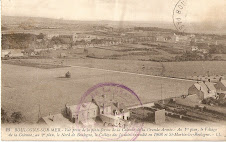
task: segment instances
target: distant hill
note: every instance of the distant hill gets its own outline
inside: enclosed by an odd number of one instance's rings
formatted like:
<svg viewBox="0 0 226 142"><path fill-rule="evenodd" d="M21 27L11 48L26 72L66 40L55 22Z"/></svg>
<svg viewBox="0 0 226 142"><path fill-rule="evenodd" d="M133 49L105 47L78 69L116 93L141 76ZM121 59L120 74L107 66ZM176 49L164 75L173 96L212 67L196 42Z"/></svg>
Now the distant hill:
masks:
<svg viewBox="0 0 226 142"><path fill-rule="evenodd" d="M81 21L71 20L55 19L36 17L24 17L6 16L2 16L2 26L3 26L9 29L19 30L28 29L60 29L75 30L90 31L95 26L106 26L116 28L122 28L141 27L157 27L167 29L174 29L173 24L171 23L151 22L145 22L121 21L109 21L105 20L101 21Z"/></svg>
<svg viewBox="0 0 226 142"><path fill-rule="evenodd" d="M45 18L33 17L20 17L6 16L2 16L2 25L7 28L13 30L30 30L49 29L57 29L74 30L78 30L87 31L92 30L93 24L92 24L88 22L79 21L75 21L56 19Z"/></svg>
<svg viewBox="0 0 226 142"><path fill-rule="evenodd" d="M94 26L106 26L118 28L141 27L156 27L164 29L170 29L175 30L175 28L173 22L149 21L151 22L143 21L110 21L106 20L98 21L81 21L75 20L53 19L49 18L33 17L27 17L7 16L2 16L2 28L3 26L5 31L6 29L11 30L25 30L29 29L29 30L50 29L68 30L71 31L92 31ZM226 36L226 24L220 23L222 24L210 23L187 23L185 29L186 27L186 32L193 33L215 34L225 34Z"/></svg>

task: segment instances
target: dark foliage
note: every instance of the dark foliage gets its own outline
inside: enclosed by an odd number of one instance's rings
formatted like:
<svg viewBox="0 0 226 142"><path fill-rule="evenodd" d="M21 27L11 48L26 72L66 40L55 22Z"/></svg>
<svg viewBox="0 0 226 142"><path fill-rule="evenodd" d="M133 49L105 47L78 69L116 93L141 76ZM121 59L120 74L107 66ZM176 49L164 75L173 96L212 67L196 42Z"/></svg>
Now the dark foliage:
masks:
<svg viewBox="0 0 226 142"><path fill-rule="evenodd" d="M9 117L8 119L7 113L2 107L1 109L1 123L5 123L9 122Z"/></svg>
<svg viewBox="0 0 226 142"><path fill-rule="evenodd" d="M21 112L13 112L11 115L11 122L14 123L21 123L23 118Z"/></svg>
<svg viewBox="0 0 226 142"><path fill-rule="evenodd" d="M208 51L212 54L226 54L226 46L220 45L210 45L210 50Z"/></svg>

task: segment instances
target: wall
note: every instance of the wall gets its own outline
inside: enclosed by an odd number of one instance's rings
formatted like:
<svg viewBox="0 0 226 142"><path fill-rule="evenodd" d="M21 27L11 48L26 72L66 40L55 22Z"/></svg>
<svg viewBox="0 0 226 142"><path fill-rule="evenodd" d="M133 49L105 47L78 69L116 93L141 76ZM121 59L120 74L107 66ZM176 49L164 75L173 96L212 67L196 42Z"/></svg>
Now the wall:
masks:
<svg viewBox="0 0 226 142"><path fill-rule="evenodd" d="M159 110L155 111L155 122L156 124L160 124L165 122L165 109L161 109L163 110Z"/></svg>
<svg viewBox="0 0 226 142"><path fill-rule="evenodd" d="M198 95L199 99L203 100L204 98L204 93L196 88L195 85L192 85L188 90L188 95L193 95L194 94Z"/></svg>
<svg viewBox="0 0 226 142"><path fill-rule="evenodd" d="M226 87L222 84L223 83L219 81L218 83L217 81L217 84L215 86L217 90L219 90L226 91Z"/></svg>

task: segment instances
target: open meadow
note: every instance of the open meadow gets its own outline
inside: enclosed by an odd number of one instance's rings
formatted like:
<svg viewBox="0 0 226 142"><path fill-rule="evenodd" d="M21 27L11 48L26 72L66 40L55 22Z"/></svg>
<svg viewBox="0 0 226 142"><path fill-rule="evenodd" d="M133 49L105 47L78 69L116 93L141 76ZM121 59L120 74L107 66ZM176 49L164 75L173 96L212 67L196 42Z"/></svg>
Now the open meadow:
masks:
<svg viewBox="0 0 226 142"><path fill-rule="evenodd" d="M6 64L2 64L2 108L6 110L10 114L11 112L20 111L25 117L27 122L35 123L38 119L39 106L40 104L41 115L44 116L48 115L50 113L59 113L64 107L66 103L71 104L77 104L80 100L82 95L91 87L99 83L108 82L112 82L125 85L133 90L139 97L143 103L152 102L161 99L161 92L163 93L162 98L165 98L182 95L187 93L187 89L194 83L191 81L186 81L174 79L168 79L145 76L115 72L77 67L68 67L62 68L44 69L31 67L12 65ZM71 72L72 77L68 79L63 77L67 70ZM161 89L161 83L162 85L162 92Z"/></svg>
<svg viewBox="0 0 226 142"><path fill-rule="evenodd" d="M223 75L225 78L226 70L226 62L222 61L170 62L156 62L146 61L124 60L95 59L91 58L77 58L73 59L61 58L62 59L57 58L53 59L30 59L10 60L2 61L2 108L6 110L9 116L12 112L21 111L25 117L27 122L35 123L38 120L39 104L42 117L52 113L59 113L64 108L65 104L77 104L80 100L83 94L91 87L99 83L111 82L125 85L133 90L139 97L143 103L152 102L165 98L174 97L186 94L188 89L195 81L190 80L186 80L187 76L207 75L208 72L211 75ZM70 71L72 78L64 78L66 71ZM177 79L179 78L186 78L183 80ZM134 105L138 102L136 101ZM124 100L125 103L128 103Z"/></svg>
<svg viewBox="0 0 226 142"><path fill-rule="evenodd" d="M144 74L160 76L172 77L179 78L186 78L192 76L207 76L207 74L211 75L212 76L217 75L226 77L226 61L196 61L174 62L158 62L148 61L126 60L101 59L87 58L76 58L72 59L68 58L57 58L53 59L30 59L20 60L20 62L28 63L47 64L55 65L72 66L81 66L93 68L97 68L111 70L128 72Z"/></svg>

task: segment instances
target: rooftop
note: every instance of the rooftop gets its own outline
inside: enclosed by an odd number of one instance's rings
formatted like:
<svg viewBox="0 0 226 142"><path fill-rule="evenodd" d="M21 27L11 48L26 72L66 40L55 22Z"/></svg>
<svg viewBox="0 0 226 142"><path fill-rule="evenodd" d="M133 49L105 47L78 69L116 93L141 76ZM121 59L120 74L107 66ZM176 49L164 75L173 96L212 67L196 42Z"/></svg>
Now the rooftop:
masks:
<svg viewBox="0 0 226 142"><path fill-rule="evenodd" d="M226 80L221 80L221 82L226 88Z"/></svg>
<svg viewBox="0 0 226 142"><path fill-rule="evenodd" d="M83 111L91 109L97 109L98 107L95 103L91 102L86 102L88 103L84 103L77 105L67 106L67 108L68 108L73 112L75 113L79 111L77 110L82 111Z"/></svg>
<svg viewBox="0 0 226 142"><path fill-rule="evenodd" d="M51 126L56 125L60 126L59 125L61 124L65 126L66 125L71 125L72 123L66 118L61 114L54 114L56 115L51 115L44 117L41 118L46 124Z"/></svg>
<svg viewBox="0 0 226 142"><path fill-rule="evenodd" d="M197 89L203 91L204 93L208 93L208 90L212 91L216 91L216 89L213 83L209 82L198 82L194 84Z"/></svg>

